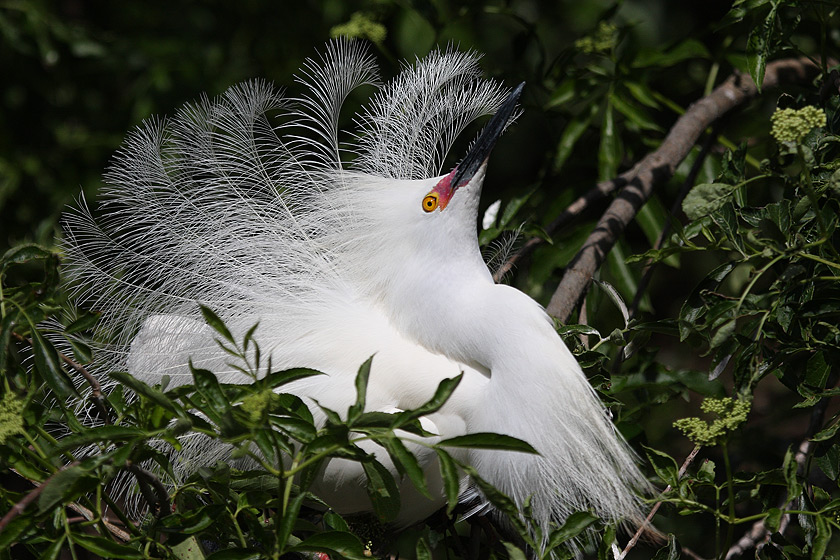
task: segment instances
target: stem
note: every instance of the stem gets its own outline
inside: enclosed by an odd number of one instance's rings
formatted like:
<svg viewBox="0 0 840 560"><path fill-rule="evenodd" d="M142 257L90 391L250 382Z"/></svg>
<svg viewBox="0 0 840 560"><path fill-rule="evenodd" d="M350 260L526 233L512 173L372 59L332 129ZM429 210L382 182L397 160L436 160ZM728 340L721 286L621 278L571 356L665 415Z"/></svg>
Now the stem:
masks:
<svg viewBox="0 0 840 560"><path fill-rule="evenodd" d="M756 275L750 282L739 299L736 307L735 314L737 315L745 299L750 292L754 285L761 276L774 265L786 256L782 254L777 256L766 264Z"/></svg>
<svg viewBox="0 0 840 560"><path fill-rule="evenodd" d="M284 489L283 499L282 506L282 511L284 517L287 511L290 495L293 484L293 477L290 473L296 472L296 471L300 457L299 453L293 461L289 471L287 471L287 476Z"/></svg>
<svg viewBox="0 0 840 560"><path fill-rule="evenodd" d="M728 524L726 540L724 550L729 550L732 544L733 532L736 519L735 514L735 501L734 484L732 474L731 465L726 442L720 443L722 448L726 474L726 482L728 497Z"/></svg>

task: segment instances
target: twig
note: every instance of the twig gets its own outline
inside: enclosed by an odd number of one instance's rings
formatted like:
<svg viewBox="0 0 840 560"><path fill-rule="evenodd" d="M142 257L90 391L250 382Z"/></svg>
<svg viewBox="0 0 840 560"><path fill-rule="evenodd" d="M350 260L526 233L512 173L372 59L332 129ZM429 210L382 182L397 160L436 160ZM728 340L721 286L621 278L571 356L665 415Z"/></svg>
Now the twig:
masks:
<svg viewBox="0 0 840 560"><path fill-rule="evenodd" d="M676 122L661 145L614 181L626 180L626 184L610 205L581 249L569 265L547 308L549 314L563 321L567 320L596 271L623 231L650 196L654 187L670 179L677 167L688 154L700 136L709 126L731 110L756 96L758 92L750 77L737 71L710 94L693 104ZM779 59L767 65L763 87L769 89L781 83L802 82L816 75L820 70L809 59Z"/></svg>
<svg viewBox="0 0 840 560"><path fill-rule="evenodd" d="M711 149L714 139L718 136L714 130L704 140L701 150L693 164L670 210L670 215L676 218L683 200L694 185L702 165ZM656 265L652 258L646 261L634 298L629 310L629 315L631 319L635 317ZM667 220L652 249L660 249L670 233L672 225L672 221Z"/></svg>
<svg viewBox="0 0 840 560"><path fill-rule="evenodd" d="M51 475L42 483L28 493L5 514L0 521L0 534L10 522L27 508L29 504L35 500L51 482L57 474L79 464L79 461L74 461L63 466Z"/></svg>
<svg viewBox="0 0 840 560"><path fill-rule="evenodd" d="M623 560L627 554L637 543L641 536L646 530L662 503L662 501L658 501L652 508L650 512L626 546L617 560ZM700 450L700 446L696 446L685 459L678 472L678 481L683 475ZM664 495L673 488L669 484L662 493Z"/></svg>
<svg viewBox="0 0 840 560"><path fill-rule="evenodd" d="M100 383L86 368L57 349L56 350L58 357L86 380L91 389L90 398L106 424L110 423L108 414ZM12 336L20 342L24 342L32 346L34 342L30 339L12 331Z"/></svg>
<svg viewBox="0 0 840 560"><path fill-rule="evenodd" d="M765 519L761 519L753 524L750 530L739 539L727 552L725 556L726 560L738 557L751 548L760 549L769 541L771 534L765 523ZM816 404L812 410L811 418L805 439L800 444L794 458L798 466L797 470L799 474L804 475L807 461L811 451L812 445L810 439L818 430L822 423L829 399L823 398ZM790 514L784 514L781 519L778 532L783 534L790 522L791 518ZM782 509L789 509L794 504L783 502L778 506Z"/></svg>
<svg viewBox="0 0 840 560"><path fill-rule="evenodd" d="M133 474L137 480L141 493L150 506L156 509L157 516L161 517L170 513L171 508L168 491L160 480L151 472L135 464L128 462L126 465L127 470Z"/></svg>

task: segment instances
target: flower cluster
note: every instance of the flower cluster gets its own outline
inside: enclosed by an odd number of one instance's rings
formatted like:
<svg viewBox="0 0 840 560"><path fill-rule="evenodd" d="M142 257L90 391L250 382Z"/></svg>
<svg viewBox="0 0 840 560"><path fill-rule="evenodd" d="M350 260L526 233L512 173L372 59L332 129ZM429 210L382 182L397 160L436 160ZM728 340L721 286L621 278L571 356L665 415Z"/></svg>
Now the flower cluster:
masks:
<svg viewBox="0 0 840 560"><path fill-rule="evenodd" d="M575 41L575 47L584 53L588 54L609 52L617 44L618 36L618 28L616 25L602 21L593 35L584 37Z"/></svg>
<svg viewBox="0 0 840 560"><path fill-rule="evenodd" d="M24 431L24 422L22 414L24 408L25 402L12 393L8 391L0 401L0 444L4 443L6 439Z"/></svg>
<svg viewBox="0 0 840 560"><path fill-rule="evenodd" d="M790 108L776 110L771 117L771 135L779 142L800 142L813 128L826 126L826 115L824 111L814 106L807 106L797 110Z"/></svg>
<svg viewBox="0 0 840 560"><path fill-rule="evenodd" d="M242 409L248 416L251 421L256 423L261 420L266 412L270 411L280 398L272 390L265 390L258 393L251 394L242 400Z"/></svg>
<svg viewBox="0 0 840 560"><path fill-rule="evenodd" d="M680 419L674 422L674 426L678 429L697 446L709 446L717 444L723 438L733 431L746 420L750 407L750 403L746 401L727 398L718 399L705 399L701 405L701 411L708 414L713 414L718 417L711 424L706 421L696 417Z"/></svg>
<svg viewBox="0 0 840 560"><path fill-rule="evenodd" d="M344 36L354 38L359 38L368 40L375 44L382 44L386 38L387 34L385 26L373 20L368 14L357 12L351 15L350 21L333 27L330 32L332 37Z"/></svg>

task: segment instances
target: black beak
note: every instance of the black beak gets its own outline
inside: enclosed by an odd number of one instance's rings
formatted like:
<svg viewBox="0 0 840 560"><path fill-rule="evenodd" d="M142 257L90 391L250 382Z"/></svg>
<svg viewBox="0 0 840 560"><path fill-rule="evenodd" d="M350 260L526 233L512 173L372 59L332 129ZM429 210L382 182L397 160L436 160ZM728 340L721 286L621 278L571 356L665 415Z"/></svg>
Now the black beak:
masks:
<svg viewBox="0 0 840 560"><path fill-rule="evenodd" d="M457 166L451 183L453 190L469 182L488 158L494 146L514 111L525 84L523 81L511 93L485 127L481 135L467 155Z"/></svg>

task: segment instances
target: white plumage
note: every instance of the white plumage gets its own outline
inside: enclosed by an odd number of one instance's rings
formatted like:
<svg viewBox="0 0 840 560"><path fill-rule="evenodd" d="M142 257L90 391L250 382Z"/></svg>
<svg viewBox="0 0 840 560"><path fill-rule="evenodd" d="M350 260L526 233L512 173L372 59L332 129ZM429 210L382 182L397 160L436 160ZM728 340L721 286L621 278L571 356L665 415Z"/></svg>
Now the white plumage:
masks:
<svg viewBox="0 0 840 560"><path fill-rule="evenodd" d="M426 196L445 185L441 167L454 138L475 118L498 110L507 96L502 86L481 78L476 54L436 50L380 87L350 133L338 129L339 111L349 92L360 85L378 85L376 64L359 44L341 40L331 43L322 57L307 61L298 79L309 91L304 97L290 100L263 81L234 86L222 96L185 106L173 119L147 122L129 135L107 173L99 219L84 206L65 218L67 269L82 302L102 312L103 368L121 368L151 384L168 374L175 384L191 382L187 361L218 373L222 382L248 382L247 378L230 367L201 317L198 302L211 306L239 336L258 320L257 341L278 367L308 366L327 373L295 383L293 392L341 412L352 402L357 368L375 353L366 408L388 411L415 408L429 399L440 381L464 372L464 380L442 410L423 419L427 429L446 437L481 431L507 434L530 442L542 455L466 450L460 455L487 480L522 504L530 495L535 516L545 526L579 509L592 509L607 520L639 519L639 506L633 490L646 486L632 456L543 309L525 294L494 282L480 254L475 225L484 165L433 212L421 207ZM314 489L341 513L369 508L360 466L338 458L329 465ZM437 500L423 498L405 481L400 526L422 519L444 503L434 452L414 445ZM227 449L203 447L198 440L180 454L180 476L224 456ZM387 465L391 465L382 449L369 448Z"/></svg>

